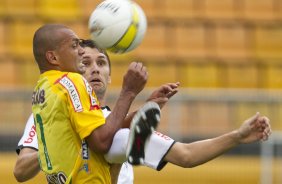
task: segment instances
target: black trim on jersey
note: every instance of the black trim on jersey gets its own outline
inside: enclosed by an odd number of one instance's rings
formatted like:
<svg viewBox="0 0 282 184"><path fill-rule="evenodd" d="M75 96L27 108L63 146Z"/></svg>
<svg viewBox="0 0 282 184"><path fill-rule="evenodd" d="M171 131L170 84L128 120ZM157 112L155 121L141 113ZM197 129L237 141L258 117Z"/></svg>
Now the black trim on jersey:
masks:
<svg viewBox="0 0 282 184"><path fill-rule="evenodd" d="M18 147L17 145L16 152L19 156L20 151L24 148L28 148L32 149L36 151L38 151L38 149L34 148L35 147L27 146L19 145Z"/></svg>
<svg viewBox="0 0 282 184"><path fill-rule="evenodd" d="M158 165L156 169L158 170L156 171L160 171L161 170L166 166L167 162L168 161L164 161L164 157L165 157L172 147L176 142L177 141L174 141L169 148L162 158Z"/></svg>
<svg viewBox="0 0 282 184"><path fill-rule="evenodd" d="M111 110L108 106L105 106L101 107L102 110L107 109L108 111L112 111Z"/></svg>

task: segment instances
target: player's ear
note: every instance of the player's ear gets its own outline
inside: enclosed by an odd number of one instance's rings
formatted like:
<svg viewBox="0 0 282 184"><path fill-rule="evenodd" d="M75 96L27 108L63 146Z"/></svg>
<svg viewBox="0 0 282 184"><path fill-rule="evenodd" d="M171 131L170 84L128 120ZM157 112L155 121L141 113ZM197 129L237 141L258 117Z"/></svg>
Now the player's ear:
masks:
<svg viewBox="0 0 282 184"><path fill-rule="evenodd" d="M47 51L46 54L46 58L49 63L53 65L58 65L58 61L56 55L54 51Z"/></svg>

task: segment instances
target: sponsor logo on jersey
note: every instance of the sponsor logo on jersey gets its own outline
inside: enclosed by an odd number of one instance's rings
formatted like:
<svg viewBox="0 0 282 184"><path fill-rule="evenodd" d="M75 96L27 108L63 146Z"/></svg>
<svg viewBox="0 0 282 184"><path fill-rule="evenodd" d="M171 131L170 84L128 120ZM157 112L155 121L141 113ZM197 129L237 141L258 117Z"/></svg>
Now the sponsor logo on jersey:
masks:
<svg viewBox="0 0 282 184"><path fill-rule="evenodd" d="M92 88L85 78L83 78L87 91L87 94L88 92L90 98L90 102L91 106L90 105L90 110L95 110L100 109L100 108L95 97L94 96L94 92Z"/></svg>
<svg viewBox="0 0 282 184"><path fill-rule="evenodd" d="M76 87L72 81L66 76L65 76L61 78L59 82L64 88L68 91L69 95L70 98L75 111L78 112L79 112L83 111L83 107L81 102L80 99L79 94L76 88Z"/></svg>
<svg viewBox="0 0 282 184"><path fill-rule="evenodd" d="M171 138L159 132L155 131L154 132L155 134L162 138L166 140L171 140Z"/></svg>
<svg viewBox="0 0 282 184"><path fill-rule="evenodd" d="M67 178L65 174L63 173L65 172L59 171L61 172L46 175L46 176L48 183L49 184L65 184L67 180Z"/></svg>
<svg viewBox="0 0 282 184"><path fill-rule="evenodd" d="M82 156L83 160L88 160L89 158L88 145L87 144L83 139L82 144Z"/></svg>
<svg viewBox="0 0 282 184"><path fill-rule="evenodd" d="M89 166L88 164L89 156L89 151L88 146L85 140L83 140L82 143L82 156L84 164L83 165L81 169L79 170L85 170L88 174L89 170Z"/></svg>
<svg viewBox="0 0 282 184"><path fill-rule="evenodd" d="M33 91L32 98L32 105L43 104L45 101L45 93L44 89L38 89L35 91Z"/></svg>
<svg viewBox="0 0 282 184"><path fill-rule="evenodd" d="M29 144L33 142L34 138L35 135L36 137L36 128L34 124L29 131L28 137L24 142L24 143Z"/></svg>

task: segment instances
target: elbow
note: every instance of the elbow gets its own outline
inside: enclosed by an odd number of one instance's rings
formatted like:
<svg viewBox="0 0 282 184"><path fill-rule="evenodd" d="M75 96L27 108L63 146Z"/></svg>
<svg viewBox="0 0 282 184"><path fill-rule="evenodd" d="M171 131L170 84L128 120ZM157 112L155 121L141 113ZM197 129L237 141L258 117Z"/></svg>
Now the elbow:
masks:
<svg viewBox="0 0 282 184"><path fill-rule="evenodd" d="M190 159L185 159L185 157L182 161L183 164L181 166L184 168L193 168L198 166L202 164L195 162L194 161Z"/></svg>
<svg viewBox="0 0 282 184"><path fill-rule="evenodd" d="M86 141L88 146L92 151L97 152L104 154L108 152L111 146L113 139L111 135L103 132L104 133L100 133L97 131L93 131L89 136L85 138Z"/></svg>
<svg viewBox="0 0 282 184"><path fill-rule="evenodd" d="M21 171L20 170L15 168L13 172L14 176L18 183L19 182L23 182L27 181L25 177L21 174L23 172Z"/></svg>
<svg viewBox="0 0 282 184"><path fill-rule="evenodd" d="M91 148L89 149L95 152L98 152L104 154L106 154L109 150L111 146L111 142L106 140L101 140L100 138L99 142L96 138L95 140L90 138L91 139L86 140L89 148Z"/></svg>
<svg viewBox="0 0 282 184"><path fill-rule="evenodd" d="M185 168L193 168L197 166L198 165L194 164L189 163L185 165Z"/></svg>
<svg viewBox="0 0 282 184"><path fill-rule="evenodd" d="M180 154L178 158L179 158L179 163L178 161L179 166L183 167L184 168L193 168L199 165L199 164L196 163L194 158L191 154L190 152L181 152L181 151L179 152L183 154Z"/></svg>
<svg viewBox="0 0 282 184"><path fill-rule="evenodd" d="M190 160L184 159L183 159L181 167L186 168L192 168L196 166L195 164L194 166L193 162L192 164Z"/></svg>
<svg viewBox="0 0 282 184"><path fill-rule="evenodd" d="M101 143L102 144L92 145L94 144L90 145L89 146L89 147L92 151L97 152L104 154L106 154L109 150L110 148L111 147L105 144Z"/></svg>

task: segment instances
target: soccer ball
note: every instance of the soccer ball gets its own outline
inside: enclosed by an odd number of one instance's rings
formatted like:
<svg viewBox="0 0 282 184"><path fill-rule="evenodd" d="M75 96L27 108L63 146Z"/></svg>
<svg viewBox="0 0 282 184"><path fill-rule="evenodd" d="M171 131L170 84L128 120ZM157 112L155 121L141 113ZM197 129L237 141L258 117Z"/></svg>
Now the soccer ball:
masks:
<svg viewBox="0 0 282 184"><path fill-rule="evenodd" d="M147 26L147 20L145 15L141 7L136 3L130 0L105 0L96 7L89 18L88 27L90 31L91 39L93 39L99 47L100 47L114 53L123 53L131 51L139 45L143 39L146 32Z"/></svg>

